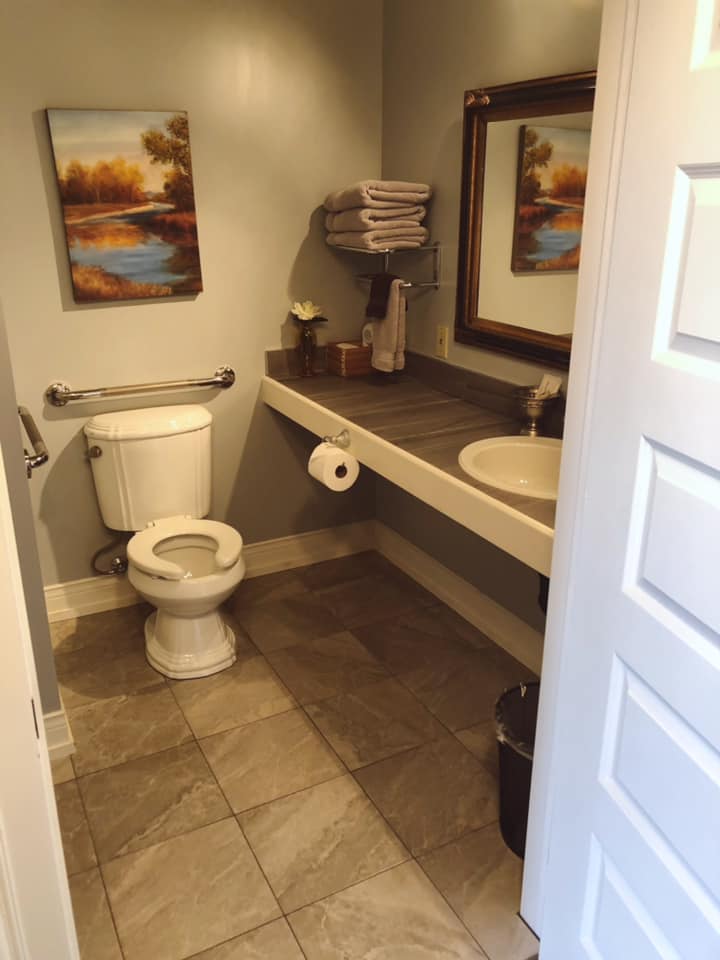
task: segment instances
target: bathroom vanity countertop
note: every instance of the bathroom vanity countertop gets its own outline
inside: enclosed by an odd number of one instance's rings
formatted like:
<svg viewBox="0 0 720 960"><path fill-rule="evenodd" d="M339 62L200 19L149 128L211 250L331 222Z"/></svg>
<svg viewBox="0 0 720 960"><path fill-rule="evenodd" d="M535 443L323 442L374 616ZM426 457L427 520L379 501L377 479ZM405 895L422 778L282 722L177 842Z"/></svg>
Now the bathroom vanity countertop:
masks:
<svg viewBox="0 0 720 960"><path fill-rule="evenodd" d="M540 572L549 575L552 550L555 502L524 497L479 483L463 472L457 460L461 449L469 443L489 437L518 434L520 425L506 415L437 390L405 374L390 382L373 377L345 378L329 375L283 380L265 376L262 385L262 400L318 436L333 435L346 428L352 437L349 449L361 463Z"/></svg>

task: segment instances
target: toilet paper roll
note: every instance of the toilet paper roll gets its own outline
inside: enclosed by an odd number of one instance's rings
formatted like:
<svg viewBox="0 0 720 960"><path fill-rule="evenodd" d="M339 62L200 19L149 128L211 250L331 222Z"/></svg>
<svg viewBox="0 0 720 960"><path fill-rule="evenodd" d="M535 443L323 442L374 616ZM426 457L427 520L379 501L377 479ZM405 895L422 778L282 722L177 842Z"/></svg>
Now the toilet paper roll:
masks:
<svg viewBox="0 0 720 960"><path fill-rule="evenodd" d="M356 458L345 450L327 442L323 442L312 451L308 464L308 470L311 476L333 491L340 492L347 490L354 484L359 474L359 464Z"/></svg>

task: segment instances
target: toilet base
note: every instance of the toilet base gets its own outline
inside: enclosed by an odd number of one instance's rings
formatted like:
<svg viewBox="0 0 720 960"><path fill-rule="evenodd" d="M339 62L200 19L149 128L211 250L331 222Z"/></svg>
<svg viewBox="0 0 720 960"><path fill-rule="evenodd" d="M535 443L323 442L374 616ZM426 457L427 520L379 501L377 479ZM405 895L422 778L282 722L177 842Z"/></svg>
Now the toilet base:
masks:
<svg viewBox="0 0 720 960"><path fill-rule="evenodd" d="M205 677L218 672L232 665L236 661L235 644L235 635L216 610L200 616L188 618L179 617L162 610L157 610L148 617L145 624L146 656L149 663L159 672L172 679L185 679Z"/></svg>

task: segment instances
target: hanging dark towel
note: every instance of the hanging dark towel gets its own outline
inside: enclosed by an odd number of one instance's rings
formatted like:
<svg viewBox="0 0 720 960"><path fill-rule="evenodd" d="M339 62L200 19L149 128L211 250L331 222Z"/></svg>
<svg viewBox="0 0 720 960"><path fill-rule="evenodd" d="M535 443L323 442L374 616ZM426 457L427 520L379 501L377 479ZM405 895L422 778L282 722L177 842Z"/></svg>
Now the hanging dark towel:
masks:
<svg viewBox="0 0 720 960"><path fill-rule="evenodd" d="M373 276L370 287L370 294L365 313L366 317L370 318L381 319L385 317L387 311L389 295L392 282L398 278L392 274L386 273L380 273Z"/></svg>

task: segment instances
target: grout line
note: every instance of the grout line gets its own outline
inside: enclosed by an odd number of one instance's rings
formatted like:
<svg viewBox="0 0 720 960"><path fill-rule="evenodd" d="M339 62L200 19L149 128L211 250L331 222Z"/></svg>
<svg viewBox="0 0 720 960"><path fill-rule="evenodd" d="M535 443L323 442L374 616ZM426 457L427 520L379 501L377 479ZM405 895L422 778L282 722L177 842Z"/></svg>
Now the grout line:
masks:
<svg viewBox="0 0 720 960"><path fill-rule="evenodd" d="M292 791L288 793L277 796L239 811L233 811L233 816L238 818L254 812L270 805L276 802L294 797L300 794L348 775L348 771L343 769L331 776Z"/></svg>
<svg viewBox="0 0 720 960"><path fill-rule="evenodd" d="M194 958L201 957L205 952L214 951L220 947L224 946L244 937L257 932L277 922L285 923L289 930L293 938L297 942L294 932L284 915L274 918L248 930L212 945L203 949L198 953L188 955L178 960L194 960ZM297 943L303 957L307 956Z"/></svg>
<svg viewBox="0 0 720 960"><path fill-rule="evenodd" d="M415 861L411 854L408 858L383 868L367 876L352 882L332 892L317 898L299 907L295 908L288 913L284 913L284 917L289 920L290 917L310 907L315 906L352 889Z"/></svg>
<svg viewBox="0 0 720 960"><path fill-rule="evenodd" d="M208 762L208 766L220 792L229 808L240 833L270 891L283 918L285 915L274 888L270 882L257 856L253 847L245 833L239 820L238 815L234 813L232 806L214 770Z"/></svg>
<svg viewBox="0 0 720 960"><path fill-rule="evenodd" d="M472 932L459 912L451 903L446 895L437 885L425 869L421 861L417 858L415 861L421 871L433 888L443 900L464 929L465 929L473 942L477 944L483 955L490 960L489 956L478 939Z"/></svg>
<svg viewBox="0 0 720 960"><path fill-rule="evenodd" d="M295 702L295 705L278 713L237 725L216 733L208 734L201 737L196 734L187 716L174 692L174 684L168 682L166 678L161 676L162 683L170 690L174 702L177 706L192 737L184 742L144 756L122 761L118 764L112 764L108 767L101 768L78 777L73 762L73 769L76 775L75 779L83 810L96 857L98 861L97 868L101 877L113 924L119 945L120 939L115 919L107 892L102 866L99 862L95 841L78 781L94 775L126 764L156 756L181 747L191 742L196 745L209 771L228 807L265 881L275 897L277 904L286 923L288 915L280 904L276 894L250 842L243 829L239 818L245 814L279 800L287 798L312 789L335 779L349 775L355 784L366 797L372 808L386 825L392 836L394 836L407 855L407 859L383 869L311 902L290 912L295 913L312 905L335 896L353 887L357 886L398 867L405 863L417 863L421 870L432 886L440 895L466 930L474 942L478 942L458 915L447 899L435 884L423 868L419 860L402 840L383 813L377 806L357 778L356 774L372 766L424 747L431 743L437 742L440 738L436 737L377 760L356 769L352 771L335 749L329 739L318 726L308 711L308 707L355 693L362 689L393 679L401 685L427 714L433 717L440 727L467 751L480 766L483 766L473 752L456 736L457 731L452 730L436 716L402 680L402 675L391 672L384 663L377 658L353 632L356 627L347 626L342 618L336 617L343 626L368 652L384 669L387 676L370 684L366 684L356 690L342 691L308 704L300 703L264 653L259 649L235 616L231 614L233 619L241 629L244 636L257 651L257 655L262 657L270 672ZM336 757L340 765L339 772L335 775L319 782L265 802L237 813L234 812L226 794L216 774L202 748L202 741L252 725L293 711L298 710L302 712L318 735L326 745L332 755ZM418 600L410 610L397 612L392 615L360 626L377 626L413 615L429 608L428 604ZM425 852L422 856L426 856L440 849L465 837L486 829L498 821L494 820L489 823L469 831L432 849ZM184 832L174 837L164 839L141 849L145 850L158 845L199 830L211 825L231 818L226 816L219 819ZM300 576L298 578L304 587L304 591L292 596L301 597L308 594L318 600L323 601L322 594L318 595L318 591L327 590L327 586L314 589L307 586ZM367 573L338 582L329 586L338 586L349 584L368 576ZM271 923L278 918L274 919L235 936L243 936ZM296 942L302 954L306 955L294 932L292 925L288 924L292 935ZM252 604L249 606L262 606L272 600ZM115 861L138 851L136 851L113 858ZM438 606L442 606L442 602L434 598ZM290 646L302 646L301 642ZM213 948L221 945L214 943Z"/></svg>
<svg viewBox="0 0 720 960"><path fill-rule="evenodd" d="M96 868L100 877L105 897L119 950L122 958L126 957L120 936L118 924L108 891L98 852L94 833L88 816L84 798L80 789L79 782L75 781L86 824L92 843L96 861Z"/></svg>

